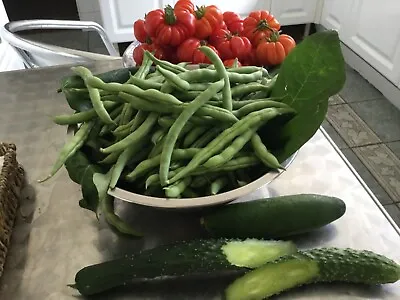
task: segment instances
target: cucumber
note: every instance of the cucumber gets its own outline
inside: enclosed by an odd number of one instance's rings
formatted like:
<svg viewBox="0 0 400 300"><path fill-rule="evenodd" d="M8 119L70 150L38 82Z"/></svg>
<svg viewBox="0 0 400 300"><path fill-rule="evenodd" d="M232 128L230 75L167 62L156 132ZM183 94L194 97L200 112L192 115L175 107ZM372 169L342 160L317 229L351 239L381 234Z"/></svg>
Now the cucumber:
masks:
<svg viewBox="0 0 400 300"><path fill-rule="evenodd" d="M283 196L227 205L220 208L202 217L200 222L207 231L216 237L239 238L263 238L272 239L284 237L307 232L321 227L338 219L345 213L346 209L345 203L341 199L321 195L309 194L300 194L298 195Z"/></svg>
<svg viewBox="0 0 400 300"><path fill-rule="evenodd" d="M268 263L257 269L250 271L241 277L237 279L226 288L225 295L227 300L251 299L252 300L263 299L295 287L306 284L322 282L345 282L367 284L374 285L388 283L394 283L400 279L400 266L392 260L384 256L366 250L360 251L351 249L327 248L322 248L305 251L300 251L295 254L285 256L273 262Z"/></svg>
<svg viewBox="0 0 400 300"><path fill-rule="evenodd" d="M179 242L169 245L162 246L140 252L131 256L85 267L76 273L75 284L70 286L79 290L82 295L92 295L120 286L131 284L180 278L204 278L243 275L248 268L259 267L267 262L275 260L282 256L297 252L296 246L292 242L280 241L272 241L248 239L244 240L213 239L205 240L201 239L184 242Z"/></svg>

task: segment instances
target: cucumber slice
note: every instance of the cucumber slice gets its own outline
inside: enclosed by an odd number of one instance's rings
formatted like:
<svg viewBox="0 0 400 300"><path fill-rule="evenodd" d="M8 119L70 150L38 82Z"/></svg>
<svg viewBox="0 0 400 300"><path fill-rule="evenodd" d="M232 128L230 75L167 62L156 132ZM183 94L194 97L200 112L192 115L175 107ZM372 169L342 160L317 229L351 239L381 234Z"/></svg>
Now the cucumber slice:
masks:
<svg viewBox="0 0 400 300"><path fill-rule="evenodd" d="M259 268L251 271L236 280L225 290L226 300L246 299L253 300L264 299L284 291L304 284L322 282L344 282L368 284L377 285L375 284L394 283L400 279L400 265L384 256L366 250L362 251L350 249L326 248L321 248L305 251L301 251L295 254L282 257L276 261L270 262Z"/></svg>
<svg viewBox="0 0 400 300"><path fill-rule="evenodd" d="M268 261L272 261L286 254L294 253L297 251L296 247L292 242L274 241L266 241L254 239L247 239L245 243L241 241L232 241L222 246L222 250L226 257L226 258L231 264L239 267L256 268L264 264Z"/></svg>
<svg viewBox="0 0 400 300"><path fill-rule="evenodd" d="M195 240L185 242L179 242L169 245L160 246L153 249L143 251L131 256L85 267L76 274L75 283L71 287L78 289L81 294L90 295L102 292L123 285L182 278L195 279L206 279L214 277L228 277L242 275L250 268L261 265L285 255L294 253L298 250L292 242L280 241L270 241L249 239L243 240L213 239Z"/></svg>

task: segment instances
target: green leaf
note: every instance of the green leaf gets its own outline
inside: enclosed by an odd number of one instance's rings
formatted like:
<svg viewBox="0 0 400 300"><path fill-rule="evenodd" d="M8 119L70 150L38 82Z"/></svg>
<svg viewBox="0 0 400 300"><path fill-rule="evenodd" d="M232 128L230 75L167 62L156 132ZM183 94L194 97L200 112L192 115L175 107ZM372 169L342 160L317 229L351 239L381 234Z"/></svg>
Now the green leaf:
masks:
<svg viewBox="0 0 400 300"><path fill-rule="evenodd" d="M68 89L64 89L62 90L70 108L78 112L85 111L92 108L92 105L90 99L89 99L87 91L83 91L80 89L70 88Z"/></svg>
<svg viewBox="0 0 400 300"><path fill-rule="evenodd" d="M288 158L310 139L319 128L325 117L327 110L329 97L338 93L342 88L345 82L345 65L340 46L340 41L336 31L325 31L313 34L307 37L291 51L281 66L277 81L272 91L272 97L284 97L283 102L288 104L297 111L297 115L285 125L279 135L281 138L281 142L285 142L284 146L274 152L280 162Z"/></svg>

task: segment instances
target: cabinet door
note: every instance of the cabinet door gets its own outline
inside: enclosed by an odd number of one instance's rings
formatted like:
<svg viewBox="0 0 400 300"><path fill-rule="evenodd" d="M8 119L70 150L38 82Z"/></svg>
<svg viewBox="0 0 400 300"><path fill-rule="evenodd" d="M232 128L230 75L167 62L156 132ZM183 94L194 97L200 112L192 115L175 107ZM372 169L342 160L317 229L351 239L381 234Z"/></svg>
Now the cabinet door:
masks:
<svg viewBox="0 0 400 300"><path fill-rule="evenodd" d="M295 0L297 1L289 0L272 0L271 7L271 11L273 15L277 18L281 25L289 25L298 24L311 23L315 22L315 16L319 0Z"/></svg>
<svg viewBox="0 0 400 300"><path fill-rule="evenodd" d="M140 18L144 18L144 15L151 10L163 7L168 4L171 4L175 1L161 0L149 0L143 1L121 0L100 0L100 9L103 21L103 25L111 41L115 43L120 42L128 42L134 40L133 29L133 23Z"/></svg>
<svg viewBox="0 0 400 300"><path fill-rule="evenodd" d="M325 0L323 6L322 14L321 15L321 19L319 23L328 29L333 29L341 32L342 24L345 23L348 18L350 12L350 8L353 0Z"/></svg>
<svg viewBox="0 0 400 300"><path fill-rule="evenodd" d="M353 0L350 12L351 18L347 19L342 31L340 33L341 38L345 44L387 78L395 84L399 83L400 77L400 27L399 23L400 17L400 2L397 0L386 0L384 5L380 5L374 1Z"/></svg>
<svg viewBox="0 0 400 300"><path fill-rule="evenodd" d="M238 13L242 17L246 17L251 11L256 10L270 10L271 4L271 0L265 0L261 1L257 0L237 1L229 0L197 0L193 2L198 6L205 5L215 5L223 11L232 11Z"/></svg>

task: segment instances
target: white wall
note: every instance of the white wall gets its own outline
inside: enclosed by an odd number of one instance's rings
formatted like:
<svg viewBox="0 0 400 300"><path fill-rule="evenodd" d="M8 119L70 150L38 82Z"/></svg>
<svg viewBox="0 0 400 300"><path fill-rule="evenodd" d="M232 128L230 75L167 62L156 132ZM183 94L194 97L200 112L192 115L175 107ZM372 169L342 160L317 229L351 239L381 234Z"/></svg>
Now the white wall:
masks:
<svg viewBox="0 0 400 300"><path fill-rule="evenodd" d="M103 25L103 23L100 11L99 0L76 0L76 2L80 19L80 20L85 21L93 21L101 25Z"/></svg>

